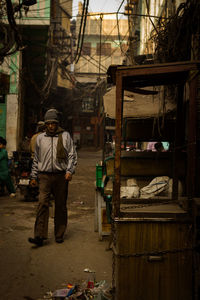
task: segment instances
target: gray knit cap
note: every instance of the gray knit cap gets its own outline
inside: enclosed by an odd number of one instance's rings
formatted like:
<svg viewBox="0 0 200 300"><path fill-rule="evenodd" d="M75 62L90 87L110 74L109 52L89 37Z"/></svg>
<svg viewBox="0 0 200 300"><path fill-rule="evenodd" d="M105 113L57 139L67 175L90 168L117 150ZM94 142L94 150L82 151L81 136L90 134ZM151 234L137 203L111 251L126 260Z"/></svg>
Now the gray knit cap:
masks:
<svg viewBox="0 0 200 300"><path fill-rule="evenodd" d="M46 123L50 122L54 122L59 123L58 111L55 109L49 109L45 114L44 118L44 122Z"/></svg>

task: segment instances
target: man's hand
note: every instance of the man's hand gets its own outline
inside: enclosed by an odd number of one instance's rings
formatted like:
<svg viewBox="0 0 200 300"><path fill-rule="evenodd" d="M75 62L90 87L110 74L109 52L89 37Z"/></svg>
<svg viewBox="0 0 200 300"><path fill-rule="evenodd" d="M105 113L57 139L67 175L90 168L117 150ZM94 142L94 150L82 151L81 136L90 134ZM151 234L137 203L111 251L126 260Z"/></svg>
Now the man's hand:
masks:
<svg viewBox="0 0 200 300"><path fill-rule="evenodd" d="M30 185L33 187L37 186L37 182L36 179L31 179L30 181Z"/></svg>
<svg viewBox="0 0 200 300"><path fill-rule="evenodd" d="M72 174L68 172L65 174L65 178L67 181L71 181L72 179Z"/></svg>

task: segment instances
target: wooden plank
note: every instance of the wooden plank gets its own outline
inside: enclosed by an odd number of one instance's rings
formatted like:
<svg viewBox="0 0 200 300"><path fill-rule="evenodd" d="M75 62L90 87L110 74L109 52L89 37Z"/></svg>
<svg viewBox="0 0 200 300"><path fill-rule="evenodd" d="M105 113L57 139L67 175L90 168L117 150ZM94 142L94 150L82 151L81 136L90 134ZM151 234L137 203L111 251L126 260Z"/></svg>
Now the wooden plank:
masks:
<svg viewBox="0 0 200 300"><path fill-rule="evenodd" d="M183 150L181 146L184 144L184 135L185 133L183 129L184 127L184 116L183 101L183 97L184 85L180 84L182 85L178 85L177 100L176 124L175 129L175 137L173 155L173 188L172 196L174 200L178 199L178 176L179 178L178 172L179 168L177 163L179 159L179 155L181 155L182 150Z"/></svg>
<svg viewBox="0 0 200 300"><path fill-rule="evenodd" d="M189 200L194 196L194 190L195 184L194 186L195 178L196 157L197 132L196 126L197 118L197 105L196 101L197 91L197 79L196 77L191 80L189 87L190 87L189 109L189 115L188 136L188 146L187 150L188 154L188 163L187 184L187 192ZM191 208L191 201L188 201L188 208Z"/></svg>
<svg viewBox="0 0 200 300"><path fill-rule="evenodd" d="M174 214L178 214L176 213L182 214L186 214L186 211L184 210L177 204L169 203L171 204L165 204L159 203L155 204L153 203L152 205L148 206L149 205L141 207L139 206L142 204L138 204L138 209L137 207L133 208L132 211L144 213L148 212L152 212L156 214L169 213L173 215ZM122 207L126 208L126 206L128 205L124 204L120 206Z"/></svg>
<svg viewBox="0 0 200 300"><path fill-rule="evenodd" d="M182 62L168 63L148 65L132 66L111 66L108 71L108 75L110 76L112 83L116 84L117 78L117 72L123 77L131 78L131 80L135 80L138 76L137 82L135 81L133 87L141 87L153 85L160 85L169 84L173 76L172 84L180 82L180 79L186 80L190 72L191 71L195 71L199 72L200 66L200 62L198 61L190 62L192 61L185 61L187 62ZM145 80L145 85L140 83ZM154 84L152 80L154 75ZM149 79L152 82L148 84ZM145 79L148 77L148 80ZM156 82L155 80L156 77Z"/></svg>
<svg viewBox="0 0 200 300"><path fill-rule="evenodd" d="M152 211L147 212L147 211L142 212L133 210L129 209L131 210L126 210L124 211L120 210L120 219L129 219L137 218L140 220L151 220L156 218L156 219L160 220L161 217L160 216L159 212ZM188 217L184 214L176 216L177 221L181 222L185 222L188 221ZM162 215L162 217L168 220L172 220L174 216L172 216L171 212L163 212Z"/></svg>
<svg viewBox="0 0 200 300"><path fill-rule="evenodd" d="M165 155L159 155L156 153L151 153L148 157L148 154L144 152L139 153L137 152L132 152L132 156L124 157L120 158L120 172L121 176L154 176L152 177L161 176L166 176L173 177L173 167L171 153L159 153L162 154L167 154ZM180 155L178 159L176 164L177 170L177 175L179 178L186 176L186 169L184 157L183 155ZM106 175L111 176L116 175L116 168L114 168L114 158L106 161Z"/></svg>
<svg viewBox="0 0 200 300"><path fill-rule="evenodd" d="M114 175L115 179L114 181L114 185L113 202L112 200L113 206L113 212L114 216L118 216L120 211L119 205L120 201L120 183L121 163L120 159L121 155L121 149L122 129L122 122L123 108L122 110L123 105L122 100L123 96L122 85L122 81L121 76L117 76L116 89L116 117L115 144L115 166L114 164L115 171Z"/></svg>
<svg viewBox="0 0 200 300"><path fill-rule="evenodd" d="M122 67L118 67L116 72L120 72L121 77L128 76L136 76L141 75L145 76L159 74L166 74L181 73L188 72L200 69L200 61L192 63L191 62L169 63L163 64L143 65L138 66Z"/></svg>
<svg viewBox="0 0 200 300"><path fill-rule="evenodd" d="M165 253L160 256L160 260L154 260L154 256L150 255L138 257L130 257L116 256L116 300L122 300L126 299L137 300L181 300L183 299L192 300L192 251L185 251L177 253ZM164 251L168 249L182 249L192 244L190 233L190 227L186 224L181 224L170 222L157 223L153 221L151 223L137 222L123 222L117 224L117 253L122 255L127 254L139 253L143 252Z"/></svg>

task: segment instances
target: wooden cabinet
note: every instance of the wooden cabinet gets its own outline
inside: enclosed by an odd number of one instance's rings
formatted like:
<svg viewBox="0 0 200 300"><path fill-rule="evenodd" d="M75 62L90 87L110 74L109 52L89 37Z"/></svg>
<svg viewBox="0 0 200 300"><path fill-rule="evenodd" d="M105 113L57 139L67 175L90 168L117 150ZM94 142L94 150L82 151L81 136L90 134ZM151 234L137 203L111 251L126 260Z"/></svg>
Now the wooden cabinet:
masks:
<svg viewBox="0 0 200 300"><path fill-rule="evenodd" d="M138 214L135 218L115 220L115 229L116 239L115 258L116 300L122 300L126 299L133 300L193 300L193 260L192 245L191 234L192 228L191 224L187 218L186 212L176 205L161 205L159 206L138 209ZM154 212L151 218L150 211ZM142 211L142 217L139 216ZM147 217L144 216L147 211Z"/></svg>

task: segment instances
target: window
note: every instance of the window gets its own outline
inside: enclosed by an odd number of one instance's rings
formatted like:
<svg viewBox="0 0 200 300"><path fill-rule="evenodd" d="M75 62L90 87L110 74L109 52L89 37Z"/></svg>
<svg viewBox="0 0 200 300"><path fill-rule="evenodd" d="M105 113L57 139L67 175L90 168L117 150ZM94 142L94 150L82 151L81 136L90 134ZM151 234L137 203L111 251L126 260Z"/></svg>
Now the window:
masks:
<svg viewBox="0 0 200 300"><path fill-rule="evenodd" d="M91 54L91 43L83 43L82 51L82 55L86 55L90 56Z"/></svg>
<svg viewBox="0 0 200 300"><path fill-rule="evenodd" d="M110 56L111 54L111 43L102 43L101 46L101 55ZM99 55L100 55L100 43L97 43L96 54Z"/></svg>

